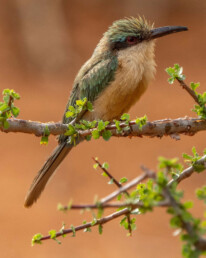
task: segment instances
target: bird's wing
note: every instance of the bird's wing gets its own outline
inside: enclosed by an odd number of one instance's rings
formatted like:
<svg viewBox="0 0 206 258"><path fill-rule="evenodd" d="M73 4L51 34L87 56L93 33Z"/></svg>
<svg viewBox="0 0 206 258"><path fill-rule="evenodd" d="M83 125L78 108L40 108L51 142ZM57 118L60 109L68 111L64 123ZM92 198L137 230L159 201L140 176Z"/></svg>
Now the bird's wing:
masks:
<svg viewBox="0 0 206 258"><path fill-rule="evenodd" d="M83 69L83 74L81 69L78 75L72 90L68 105L67 105L65 113L68 109L69 104L70 105L74 105L76 101L76 100L85 98L86 97L88 101L89 101L93 102L98 96L110 83L110 82L114 80L115 76L115 72L117 69L118 65L118 61L116 56L112 56L112 57L106 59L102 59L91 66L90 66L88 70L86 70L84 66ZM64 114L63 123L70 123L69 119L65 117L65 115ZM87 63L84 65L87 66Z"/></svg>

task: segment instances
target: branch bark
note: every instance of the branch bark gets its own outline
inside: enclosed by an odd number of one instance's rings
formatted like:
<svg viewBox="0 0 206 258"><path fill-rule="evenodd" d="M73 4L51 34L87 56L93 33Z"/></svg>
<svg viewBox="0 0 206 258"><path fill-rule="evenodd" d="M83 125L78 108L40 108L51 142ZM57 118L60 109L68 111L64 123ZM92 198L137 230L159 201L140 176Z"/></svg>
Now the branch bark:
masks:
<svg viewBox="0 0 206 258"><path fill-rule="evenodd" d="M121 134L117 132L115 124L111 124L106 127L107 130L111 130L113 136L119 137L132 136L136 136L140 137L144 136L155 137L161 137L170 135L170 136L174 135L183 134L191 136L198 132L206 130L206 120L202 120L195 118L183 117L185 118L171 119L157 120L152 122L148 122L143 126L141 131L135 121L130 121L129 125L130 129L122 132ZM53 122L43 123L35 121L25 120L12 118L7 120L9 124L9 128L4 130L3 126L0 126L0 131L7 133L11 132L33 134L39 137L43 135L46 127L48 127L49 131L51 135L57 135L64 134L67 130L68 125L60 123L61 122L55 123ZM90 130L80 131L79 132L80 137L85 137L91 134L93 129ZM120 125L121 129L127 126L123 121Z"/></svg>
<svg viewBox="0 0 206 258"><path fill-rule="evenodd" d="M98 225L102 225L110 221L123 215L127 216L131 214L131 212L137 208L143 207L141 202L133 204L127 203L107 203L118 195L133 187L142 181L147 178L155 178L155 173L152 171L142 166L144 173L118 189L104 198L102 198L98 204L71 205L70 209L82 209L89 208L93 209L104 208L124 208L124 209L113 213L107 216L97 220L95 224L91 222L81 225L74 227L75 231L86 229ZM166 207L171 206L176 209L180 209L174 199L171 195L169 191L169 187L175 182L179 183L183 180L191 176L196 169L192 166L183 171L178 178L170 181L165 189L165 200L161 201L162 202L157 202L156 207ZM203 251L206 250L206 239L199 237L195 244L198 249ZM73 229L67 229L60 232L56 233L56 237L59 237L63 235L73 233ZM184 223L184 229L191 235L193 235L193 229L189 223ZM206 159L206 155L195 163L201 165L199 164L205 165ZM47 240L51 238L51 235L41 237L41 241ZM69 209L66 205L64 208L65 211Z"/></svg>
<svg viewBox="0 0 206 258"><path fill-rule="evenodd" d="M195 172L195 167L193 166L191 166L187 168L183 171L182 172L179 176L178 178L174 179L171 180L168 184L168 186L170 186L175 182L179 183L183 180L189 177ZM205 154L202 158L195 162L197 163L194 164L199 165L203 165L206 169L206 156Z"/></svg>

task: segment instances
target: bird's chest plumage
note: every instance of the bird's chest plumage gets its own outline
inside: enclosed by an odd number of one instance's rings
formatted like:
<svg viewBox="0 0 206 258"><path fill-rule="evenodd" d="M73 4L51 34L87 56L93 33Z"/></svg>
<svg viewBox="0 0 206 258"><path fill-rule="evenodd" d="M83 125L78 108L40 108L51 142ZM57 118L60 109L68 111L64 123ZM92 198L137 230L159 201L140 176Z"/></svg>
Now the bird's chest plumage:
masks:
<svg viewBox="0 0 206 258"><path fill-rule="evenodd" d="M154 46L153 46L152 42L146 42L146 44L151 44L151 46L145 45L137 46L135 50L135 48L131 48L121 51L118 56L118 66L117 70L115 74L115 79L107 86L93 103L94 111L89 115L89 119L97 119L108 120L119 119L123 113L127 112L136 102L146 90L149 81L153 78L155 70L155 66L153 50Z"/></svg>

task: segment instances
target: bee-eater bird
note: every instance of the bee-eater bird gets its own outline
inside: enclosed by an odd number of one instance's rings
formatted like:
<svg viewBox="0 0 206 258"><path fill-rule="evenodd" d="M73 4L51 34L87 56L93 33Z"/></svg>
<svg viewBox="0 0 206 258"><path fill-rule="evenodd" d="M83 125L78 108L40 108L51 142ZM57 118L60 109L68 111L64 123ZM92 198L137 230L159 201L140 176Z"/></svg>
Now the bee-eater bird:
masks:
<svg viewBox="0 0 206 258"><path fill-rule="evenodd" d="M154 57L154 53L155 39L169 34L188 30L187 27L179 26L170 26L155 28L144 19L140 17L136 18L131 17L115 21L104 34L94 51L90 59L82 66L75 79L68 103L63 118L62 122L67 124L71 122L71 118L67 118L65 115L70 105L75 105L76 100L85 98L93 104L93 112L87 112L81 117L85 120L99 120L111 121L114 119L120 119L121 115L129 110L131 106L135 104L147 88L148 84L154 76L156 68ZM27 194L25 201L25 206L29 207L37 200L44 189L49 179L63 160L74 146L68 141L68 136L61 135L59 138L59 144L40 170L33 182Z"/></svg>

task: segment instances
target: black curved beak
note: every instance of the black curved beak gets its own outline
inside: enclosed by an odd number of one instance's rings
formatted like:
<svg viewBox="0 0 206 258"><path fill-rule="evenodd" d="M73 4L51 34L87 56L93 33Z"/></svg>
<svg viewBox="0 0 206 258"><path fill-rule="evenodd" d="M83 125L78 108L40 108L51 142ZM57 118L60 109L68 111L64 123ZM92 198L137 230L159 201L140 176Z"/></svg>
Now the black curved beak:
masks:
<svg viewBox="0 0 206 258"><path fill-rule="evenodd" d="M151 30L150 39L153 39L168 35L170 34L188 30L188 28L183 26L164 26L166 27L162 27L156 28Z"/></svg>

